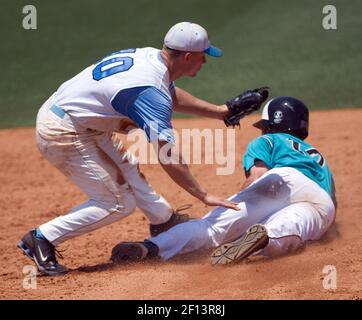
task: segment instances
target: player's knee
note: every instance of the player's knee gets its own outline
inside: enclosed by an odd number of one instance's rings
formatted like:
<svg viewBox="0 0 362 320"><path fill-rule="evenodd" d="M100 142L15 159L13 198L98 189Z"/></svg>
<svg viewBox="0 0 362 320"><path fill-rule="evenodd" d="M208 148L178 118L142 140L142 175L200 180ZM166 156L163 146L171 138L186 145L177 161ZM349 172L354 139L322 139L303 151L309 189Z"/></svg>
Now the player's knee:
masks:
<svg viewBox="0 0 362 320"><path fill-rule="evenodd" d="M135 210L136 206L136 200L132 193L126 195L124 195L117 197L112 198L114 199L109 199L101 201L97 201L99 206L106 210L111 214L115 214L120 216L120 218L127 216L133 212Z"/></svg>
<svg viewBox="0 0 362 320"><path fill-rule="evenodd" d="M127 196L126 197L122 197L122 200L120 204L118 204L119 212L124 215L128 215L132 213L135 210L136 206L136 200L133 194L127 194Z"/></svg>
<svg viewBox="0 0 362 320"><path fill-rule="evenodd" d="M192 234L192 241L198 243L198 247L201 248L209 248L212 244L212 240L210 236L208 224L205 220L201 219L194 219L196 220L191 220L188 222L188 232ZM179 226L182 227L182 224Z"/></svg>
<svg viewBox="0 0 362 320"><path fill-rule="evenodd" d="M294 252L298 250L299 250L305 246L305 242L299 237L294 235L289 235L291 236L285 236L281 238L270 238L268 244L260 253L262 255L268 257L275 257L283 255Z"/></svg>

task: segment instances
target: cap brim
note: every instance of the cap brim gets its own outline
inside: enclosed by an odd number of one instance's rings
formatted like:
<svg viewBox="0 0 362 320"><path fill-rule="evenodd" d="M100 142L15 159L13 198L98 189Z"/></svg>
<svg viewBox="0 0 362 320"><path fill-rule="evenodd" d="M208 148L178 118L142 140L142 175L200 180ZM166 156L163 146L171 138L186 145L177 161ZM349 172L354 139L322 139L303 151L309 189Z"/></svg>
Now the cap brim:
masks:
<svg viewBox="0 0 362 320"><path fill-rule="evenodd" d="M207 49L204 50L205 53L211 56L216 57L221 57L223 55L223 51L220 49L214 46L210 45Z"/></svg>

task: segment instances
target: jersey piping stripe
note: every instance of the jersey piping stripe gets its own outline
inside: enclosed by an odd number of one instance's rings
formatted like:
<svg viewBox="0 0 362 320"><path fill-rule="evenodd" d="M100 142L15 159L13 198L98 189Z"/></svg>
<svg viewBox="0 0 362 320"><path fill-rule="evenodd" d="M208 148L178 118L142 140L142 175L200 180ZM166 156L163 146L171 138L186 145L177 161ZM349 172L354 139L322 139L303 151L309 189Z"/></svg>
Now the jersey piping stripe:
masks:
<svg viewBox="0 0 362 320"><path fill-rule="evenodd" d="M270 137L266 136L260 136L263 138L267 140L272 148L273 148L273 146L272 139Z"/></svg>

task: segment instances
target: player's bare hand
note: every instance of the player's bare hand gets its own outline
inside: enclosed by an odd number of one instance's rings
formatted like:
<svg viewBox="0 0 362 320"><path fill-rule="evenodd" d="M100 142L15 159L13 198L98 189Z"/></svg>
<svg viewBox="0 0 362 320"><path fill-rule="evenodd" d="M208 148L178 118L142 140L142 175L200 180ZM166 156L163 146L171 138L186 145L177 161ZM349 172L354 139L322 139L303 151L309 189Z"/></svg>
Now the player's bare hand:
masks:
<svg viewBox="0 0 362 320"><path fill-rule="evenodd" d="M207 205L212 206L221 206L232 209L236 210L240 209L238 207L238 203L227 200L222 199L218 197L208 194L201 200Z"/></svg>

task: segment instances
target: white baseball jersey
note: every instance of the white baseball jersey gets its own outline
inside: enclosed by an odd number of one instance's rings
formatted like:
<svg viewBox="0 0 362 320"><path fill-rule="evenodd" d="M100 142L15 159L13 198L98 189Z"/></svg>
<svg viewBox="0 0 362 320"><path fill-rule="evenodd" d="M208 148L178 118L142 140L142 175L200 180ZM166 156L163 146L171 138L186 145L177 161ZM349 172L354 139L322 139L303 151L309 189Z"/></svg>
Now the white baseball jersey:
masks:
<svg viewBox="0 0 362 320"><path fill-rule="evenodd" d="M71 79L61 85L54 96L53 103L62 109L74 120L83 127L105 132L119 131L124 122L129 123L129 119L146 132L148 139L152 141L151 136L152 121L157 123L156 138L173 142L171 119L172 113L172 96L174 92L174 83L170 82L168 70L162 60L159 50L148 47L147 48L131 49L122 50L111 54L87 68Z"/></svg>
<svg viewBox="0 0 362 320"><path fill-rule="evenodd" d="M171 122L174 85L170 83L168 71L162 60L159 50L152 48L122 50L105 57L60 86L53 96L46 101L38 112L36 129L37 145L43 156L76 184L90 199L72 210L69 214L60 216L39 226L39 230L47 240L56 245L69 239L91 231L123 218L133 212L136 206L144 212L151 224L158 224L167 222L174 211L165 199L156 193L140 173L137 160L123 145L113 131L124 131L130 123L144 130L149 140L157 139L173 142L173 138Z"/></svg>

